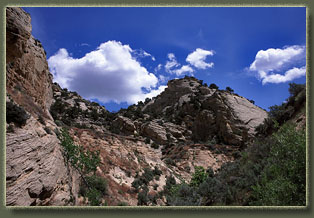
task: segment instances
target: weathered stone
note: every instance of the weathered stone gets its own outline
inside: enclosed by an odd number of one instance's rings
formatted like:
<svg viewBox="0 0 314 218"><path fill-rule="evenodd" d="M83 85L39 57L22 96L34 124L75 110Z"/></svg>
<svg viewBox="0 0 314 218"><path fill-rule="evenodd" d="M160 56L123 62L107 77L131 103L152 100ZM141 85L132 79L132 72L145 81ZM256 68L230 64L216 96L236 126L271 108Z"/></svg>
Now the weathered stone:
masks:
<svg viewBox="0 0 314 218"><path fill-rule="evenodd" d="M142 135L146 136L152 139L161 144L163 144L167 142L166 132L165 128L161 126L157 123L153 121L151 122L149 122L142 125L142 129L141 131Z"/></svg>
<svg viewBox="0 0 314 218"><path fill-rule="evenodd" d="M53 97L52 92L52 77L49 71L45 53L39 41L34 39L31 33L31 20L29 15L20 8L14 8L6 7L7 21L6 41L6 57L7 70L6 74L7 84L7 92L10 96L10 99L7 95L7 101L13 101L17 103L29 113L30 117L22 128L14 128L14 132L6 132L6 205L10 206L49 205L67 205L72 204L67 201L56 200L56 198L61 192L65 199L77 199L78 188L74 189L79 181L79 177L64 160L57 136L52 132L49 134L44 130L45 126L37 120L40 115L45 122L46 127L52 129L56 127L49 112ZM60 186L67 187L67 191L61 191Z"/></svg>
<svg viewBox="0 0 314 218"><path fill-rule="evenodd" d="M119 116L114 120L112 125L116 128L119 129L120 132L129 135L134 134L134 132L136 129L135 125L134 124L129 118L121 116Z"/></svg>
<svg viewBox="0 0 314 218"><path fill-rule="evenodd" d="M45 52L40 42L31 36L31 16L20 8L7 7L6 10L7 19L6 32L6 83L7 93L11 95L12 99L20 105L27 109L32 114L40 114L49 118L49 114L48 110L52 102L52 76L49 71Z"/></svg>

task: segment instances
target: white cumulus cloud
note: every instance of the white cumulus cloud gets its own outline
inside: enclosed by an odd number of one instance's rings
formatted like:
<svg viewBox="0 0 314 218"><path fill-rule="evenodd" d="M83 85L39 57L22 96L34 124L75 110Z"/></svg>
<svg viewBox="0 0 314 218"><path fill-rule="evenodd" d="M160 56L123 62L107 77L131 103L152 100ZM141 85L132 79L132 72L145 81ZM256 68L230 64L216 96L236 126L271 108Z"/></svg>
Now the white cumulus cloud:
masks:
<svg viewBox="0 0 314 218"><path fill-rule="evenodd" d="M194 52L190 53L185 60L193 66L200 69L204 69L213 67L214 63L213 62L209 63L205 62L206 57L208 56L212 56L214 53L214 51L210 50L206 50L199 48L197 48Z"/></svg>
<svg viewBox="0 0 314 218"><path fill-rule="evenodd" d="M185 73L188 73L193 75L194 70L188 65L184 65L180 68L172 71L178 76L179 76Z"/></svg>
<svg viewBox="0 0 314 218"><path fill-rule="evenodd" d="M270 83L281 83L291 81L295 79L303 76L306 74L306 70L305 66L297 67L299 65L305 65L305 47L303 46L293 45L295 46L287 46L283 48L275 48L277 49L272 48L265 50L261 50L257 52L254 62L250 65L249 70L252 71L256 71L263 84Z"/></svg>
<svg viewBox="0 0 314 218"><path fill-rule="evenodd" d="M95 50L88 53L83 57L79 58L72 58L65 48L60 49L57 53L48 59L49 68L54 76L54 80L59 83L61 87L76 91L85 98L90 99L97 99L105 103L112 101L118 103L125 102L132 104L144 99L147 97L152 97L164 90L164 86L157 87L158 79L154 74L148 72L132 55L133 50L128 45L124 45L120 42L114 41L108 41L103 43ZM143 89L149 90L145 93Z"/></svg>
<svg viewBox="0 0 314 218"><path fill-rule="evenodd" d="M270 83L282 83L294 80L295 79L299 78L306 75L306 69L305 67L297 68L295 67L291 69L287 71L286 71L284 75L279 74L275 74L267 75L267 76L263 78L262 82L263 84Z"/></svg>

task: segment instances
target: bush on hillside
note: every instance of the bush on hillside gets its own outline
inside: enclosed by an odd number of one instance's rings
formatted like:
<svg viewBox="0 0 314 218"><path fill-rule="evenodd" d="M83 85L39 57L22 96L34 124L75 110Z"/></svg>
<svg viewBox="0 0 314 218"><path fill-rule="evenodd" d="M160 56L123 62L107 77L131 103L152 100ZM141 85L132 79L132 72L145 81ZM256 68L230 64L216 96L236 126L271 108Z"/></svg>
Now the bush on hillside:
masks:
<svg viewBox="0 0 314 218"><path fill-rule="evenodd" d="M21 107L11 102L6 102L6 122L8 123L12 123L12 122L16 124L17 126L21 127L25 125L27 120L30 118L30 114L29 116L26 111Z"/></svg>
<svg viewBox="0 0 314 218"><path fill-rule="evenodd" d="M264 168L261 174L261 178L257 184L253 186L253 197L254 199L251 203L251 205L265 205L288 206L294 206L305 205L306 201L306 137L304 129L297 131L294 125L286 124L281 127L277 133L273 134L272 138L273 142L270 148L270 155L266 158L267 164Z"/></svg>
<svg viewBox="0 0 314 218"><path fill-rule="evenodd" d="M215 84L214 83L210 84L209 88L213 89L217 89L218 91L219 87Z"/></svg>

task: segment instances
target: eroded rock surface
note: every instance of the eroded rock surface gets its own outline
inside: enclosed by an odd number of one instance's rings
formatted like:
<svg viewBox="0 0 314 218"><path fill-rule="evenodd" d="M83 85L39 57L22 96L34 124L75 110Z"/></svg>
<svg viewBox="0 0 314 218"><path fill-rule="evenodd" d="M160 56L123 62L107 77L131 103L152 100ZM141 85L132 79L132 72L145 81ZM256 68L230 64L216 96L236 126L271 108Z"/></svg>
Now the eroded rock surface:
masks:
<svg viewBox="0 0 314 218"><path fill-rule="evenodd" d="M52 76L48 69L45 52L40 42L31 35L31 17L20 8L7 8L7 54L7 97L6 101L14 103L13 107L23 108L27 114L25 124L16 125L12 120L7 120L6 147L6 205L18 205L22 206L35 205L89 205L89 200L79 195L80 186L82 181L77 171L64 159L61 146L56 133L62 128L67 127L76 145L90 151L99 151L101 164L97 167L96 175L106 179L108 186L108 192L101 201L109 205L117 205L124 201L129 205L137 205L139 193L146 190L149 197L157 197L163 191L169 177L173 177L177 183L185 182L189 183L197 166L211 168L216 172L226 162L234 161L242 145L246 144L254 137L255 129L267 116L266 112L239 95L222 90L212 89L192 76L168 81L168 87L158 96L130 106L115 113L110 113L101 105L84 99L76 92L63 89L56 83L52 83ZM147 183L147 187L137 187L132 183L144 176L147 169L161 171ZM167 201L164 196L156 199L154 204L165 205Z"/></svg>
<svg viewBox="0 0 314 218"><path fill-rule="evenodd" d="M74 205L77 198L78 188L78 176L64 160L60 143L54 131L56 126L49 113L49 109L53 99L52 93L52 77L49 71L45 53L39 41L33 38L31 34L31 18L26 12L19 8L8 8L6 10L7 17L6 42L6 67L7 102L12 102L26 111L28 118L25 125L20 127L11 123L7 125L6 142L6 204L9 206L19 205L23 206L36 205Z"/></svg>

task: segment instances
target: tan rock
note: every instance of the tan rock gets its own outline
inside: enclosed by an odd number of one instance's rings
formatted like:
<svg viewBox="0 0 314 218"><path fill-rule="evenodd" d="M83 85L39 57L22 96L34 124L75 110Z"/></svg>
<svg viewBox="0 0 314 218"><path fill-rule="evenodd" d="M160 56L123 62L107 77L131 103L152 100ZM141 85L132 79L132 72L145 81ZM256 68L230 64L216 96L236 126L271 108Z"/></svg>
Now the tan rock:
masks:
<svg viewBox="0 0 314 218"><path fill-rule="evenodd" d="M143 135L148 137L152 139L161 144L163 144L167 142L166 132L165 128L161 126L157 123L153 121L146 123L142 125L142 129L141 131Z"/></svg>

